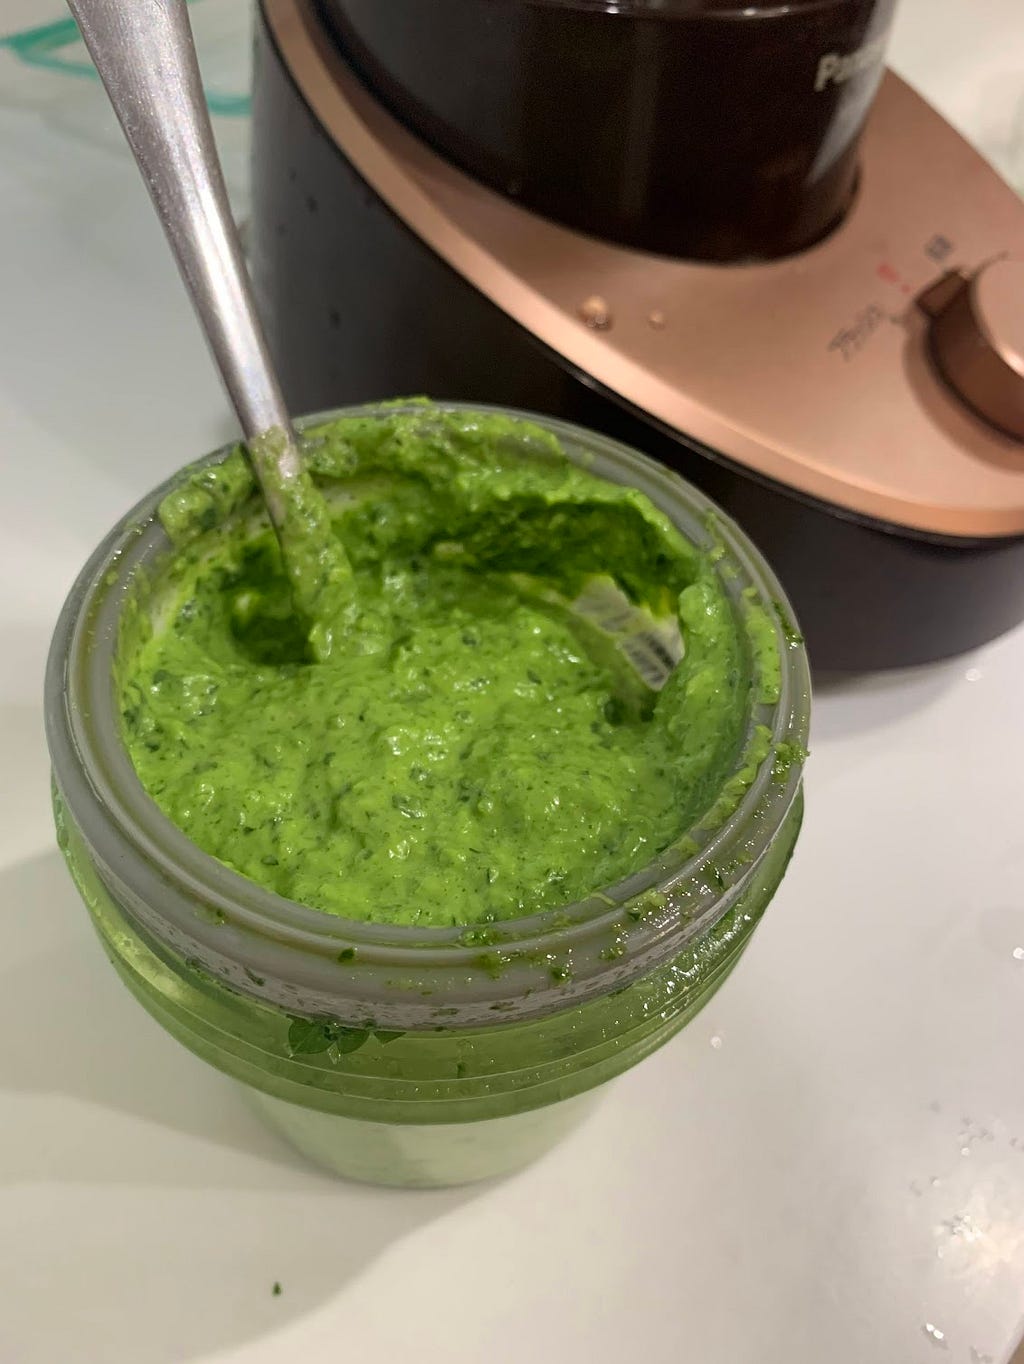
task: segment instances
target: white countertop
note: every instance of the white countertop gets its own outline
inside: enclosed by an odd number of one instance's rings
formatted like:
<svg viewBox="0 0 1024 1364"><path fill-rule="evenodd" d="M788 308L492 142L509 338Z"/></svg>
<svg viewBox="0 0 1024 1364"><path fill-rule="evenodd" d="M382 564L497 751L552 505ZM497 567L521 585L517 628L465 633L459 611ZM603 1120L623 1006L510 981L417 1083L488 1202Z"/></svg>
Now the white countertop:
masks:
<svg viewBox="0 0 1024 1364"><path fill-rule="evenodd" d="M250 1115L229 1083L186 1053L142 1013L109 970L53 844L40 704L44 650L61 600L82 560L120 512L173 466L232 435L231 421L142 190L94 83L32 66L0 47L0 438L6 484L0 502L0 922L0 1364L318 1364L328 1361L519 1364L523 1359L589 1364L961 1364L1006 1360L1024 1317L1024 764L1024 629L946 665L827 686L818 695L804 832L792 870L739 969L703 1015L675 1041L617 1083L586 1127L529 1171L498 1185L440 1193L391 1193L341 1184L309 1170ZM1019 0L903 0L893 62L1024 182L1024 13ZM0 34L62 16L33 0L0 0ZM203 0L196 12L209 51L239 18L225 0ZM244 119L219 120L236 190L244 192ZM229 64L242 49L234 40L213 54Z"/></svg>

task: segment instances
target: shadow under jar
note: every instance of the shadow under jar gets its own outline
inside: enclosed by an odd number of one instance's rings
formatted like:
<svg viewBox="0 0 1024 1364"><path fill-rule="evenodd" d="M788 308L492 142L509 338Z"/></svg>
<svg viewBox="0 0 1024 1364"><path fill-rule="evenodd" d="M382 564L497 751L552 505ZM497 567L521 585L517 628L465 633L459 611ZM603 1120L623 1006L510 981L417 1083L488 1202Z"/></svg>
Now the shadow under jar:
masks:
<svg viewBox="0 0 1024 1364"><path fill-rule="evenodd" d="M568 459L606 481L639 489L711 563L736 623L750 699L734 761L702 814L657 858L615 886L600 886L576 902L526 917L468 927L409 927L345 919L280 898L199 849L142 790L123 740L113 675L124 618L140 608L174 552L156 512L182 474L149 495L112 530L82 570L56 627L46 675L46 714L59 842L109 958L138 1000L178 1041L246 1086L258 1109L308 1157L336 1174L404 1187L457 1184L511 1171L549 1147L580 1115L599 1086L662 1045L704 1005L732 969L784 874L800 826L802 765L809 718L808 664L782 591L753 544L698 491L636 451L561 422L529 418L559 440ZM351 409L307 420L304 427L354 413L385 422L398 408ZM232 452L222 449L185 472L218 464ZM252 498L233 514L252 516Z"/></svg>

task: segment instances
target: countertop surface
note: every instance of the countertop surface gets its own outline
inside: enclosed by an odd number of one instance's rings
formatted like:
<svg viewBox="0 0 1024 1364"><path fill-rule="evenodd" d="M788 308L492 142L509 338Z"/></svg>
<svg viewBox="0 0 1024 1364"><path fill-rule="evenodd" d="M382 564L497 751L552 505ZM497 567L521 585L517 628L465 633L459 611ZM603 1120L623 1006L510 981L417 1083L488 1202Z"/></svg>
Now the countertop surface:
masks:
<svg viewBox="0 0 1024 1364"><path fill-rule="evenodd" d="M615 1084L586 1126L525 1174L489 1186L431 1193L382 1192L322 1178L259 1125L229 1082L188 1055L137 1008L108 967L53 844L40 684L49 631L75 571L116 516L174 467L235 432L147 201L96 83L76 69L81 51L52 39L0 44L0 436L5 483L0 498L0 916L0 1364L269 1364L350 1360L518 1364L522 1359L663 1364L977 1364L1008 1359L1024 1318L1024 721L1024 628L947 664L823 684L817 697L804 833L791 871L735 976L682 1036ZM1018 0L903 0L891 59L1005 170L1024 183L1024 13ZM245 5L206 0L194 7L235 198L244 213ZM39 0L0 0L0 37L44 22Z"/></svg>

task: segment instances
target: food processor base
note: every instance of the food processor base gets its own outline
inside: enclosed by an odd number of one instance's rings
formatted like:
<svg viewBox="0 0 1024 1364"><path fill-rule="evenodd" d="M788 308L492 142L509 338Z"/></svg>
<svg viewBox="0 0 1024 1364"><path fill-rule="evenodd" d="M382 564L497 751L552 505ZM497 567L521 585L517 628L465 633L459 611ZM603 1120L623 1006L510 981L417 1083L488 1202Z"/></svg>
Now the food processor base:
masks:
<svg viewBox="0 0 1024 1364"><path fill-rule="evenodd" d="M921 533L858 514L762 477L622 400L547 346L455 270L383 201L326 131L296 85L262 13L257 17L251 266L262 314L290 408L295 414L389 396L422 394L461 401L488 401L553 414L606 432L652 454L706 491L743 526L772 562L793 602L816 670L854 671L913 664L953 655L985 642L1024 618L1024 536L962 538Z"/></svg>

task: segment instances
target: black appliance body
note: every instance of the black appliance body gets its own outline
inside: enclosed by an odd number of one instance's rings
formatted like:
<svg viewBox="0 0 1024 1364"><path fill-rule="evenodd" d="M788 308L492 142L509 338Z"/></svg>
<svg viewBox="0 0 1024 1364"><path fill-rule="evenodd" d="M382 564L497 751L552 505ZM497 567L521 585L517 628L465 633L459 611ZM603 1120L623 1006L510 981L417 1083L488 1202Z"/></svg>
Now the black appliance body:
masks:
<svg viewBox="0 0 1024 1364"><path fill-rule="evenodd" d="M890 0L824 0L738 7L715 0L610 5L578 0L291 0L366 89L436 153L544 218L649 251L714 261L722 271L743 271L747 260L800 252L837 228L856 193L858 136L879 79ZM772 561L795 605L817 674L920 663L962 651L998 635L1024 616L1024 536L955 536L927 533L846 509L765 476L612 392L505 312L423 240L362 173L314 112L267 19L277 0L261 0L256 42L251 263L258 299L290 408L298 414L387 397L420 394L548 412L606 432L676 467L741 523ZM785 74L802 50L802 84L825 82L826 101L793 102L773 118L772 63ZM754 11L764 11L759 44L752 37Z"/></svg>

